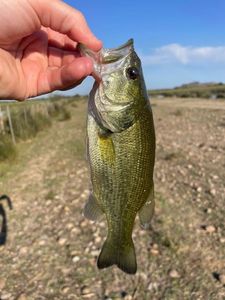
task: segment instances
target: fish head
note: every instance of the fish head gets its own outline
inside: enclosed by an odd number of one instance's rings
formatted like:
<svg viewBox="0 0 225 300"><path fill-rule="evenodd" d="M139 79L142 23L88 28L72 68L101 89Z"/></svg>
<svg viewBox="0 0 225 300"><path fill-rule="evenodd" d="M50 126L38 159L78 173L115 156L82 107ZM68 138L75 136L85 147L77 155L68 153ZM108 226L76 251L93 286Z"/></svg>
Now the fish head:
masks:
<svg viewBox="0 0 225 300"><path fill-rule="evenodd" d="M98 52L94 52L84 46L80 46L81 53L86 56L90 57L93 61L94 68L93 75L96 80L90 96L90 109L100 124L101 123L106 128L114 132L119 132L132 124L140 112L139 107L148 102L147 90L146 89L140 60L134 49L133 39L129 39L127 43L117 48L109 49L103 49Z"/></svg>
<svg viewBox="0 0 225 300"><path fill-rule="evenodd" d="M101 54L100 58L101 62L101 68L99 68L99 77L102 79L99 83L99 87L100 97L105 98L113 105L133 103L141 101L140 99L147 96L143 75L140 59L134 50L133 41L131 38L127 43L117 48L113 49L104 49Z"/></svg>
<svg viewBox="0 0 225 300"><path fill-rule="evenodd" d="M99 92L99 96L102 98L107 98L110 103L113 104L132 102L139 101L143 97L147 98L147 94L140 60L134 49L134 43L132 38L118 48L107 49L103 49L98 52L94 52L83 45L78 45L82 54L92 59L94 67L93 76L98 84Z"/></svg>

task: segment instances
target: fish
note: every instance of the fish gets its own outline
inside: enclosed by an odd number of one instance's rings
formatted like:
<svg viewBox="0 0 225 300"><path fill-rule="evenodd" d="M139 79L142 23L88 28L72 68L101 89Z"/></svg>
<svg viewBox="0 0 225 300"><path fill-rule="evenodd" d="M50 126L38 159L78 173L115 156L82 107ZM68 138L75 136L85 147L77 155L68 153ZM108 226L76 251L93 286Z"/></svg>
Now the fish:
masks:
<svg viewBox="0 0 225 300"><path fill-rule="evenodd" d="M84 208L84 216L93 221L99 220L103 215L107 218L108 233L97 261L98 268L102 269L115 265L124 272L128 274L135 274L137 270L137 263L132 234L137 213L143 229L149 227L154 211L155 204L154 199L154 182L153 177L155 157L155 131L152 111L146 88L140 60L134 49L134 42L132 38L128 42L117 48L109 49L103 49L98 52L94 52L83 45L79 45L80 51L83 56L90 57L93 61L95 82L89 96L88 105L87 128L87 156L89 164L91 185L89 198Z"/></svg>

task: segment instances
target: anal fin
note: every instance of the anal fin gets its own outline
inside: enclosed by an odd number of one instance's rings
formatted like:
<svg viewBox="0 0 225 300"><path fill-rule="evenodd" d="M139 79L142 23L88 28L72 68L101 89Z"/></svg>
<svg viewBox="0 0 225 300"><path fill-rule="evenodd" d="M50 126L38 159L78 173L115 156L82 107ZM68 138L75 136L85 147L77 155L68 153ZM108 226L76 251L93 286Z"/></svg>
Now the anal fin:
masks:
<svg viewBox="0 0 225 300"><path fill-rule="evenodd" d="M84 208L84 209L83 213L86 218L90 220L95 221L99 219L103 214L103 211L101 209L94 196L92 193L90 193L89 198Z"/></svg>
<svg viewBox="0 0 225 300"><path fill-rule="evenodd" d="M155 204L154 197L154 185L153 185L148 198L144 205L141 208L138 213L139 214L139 218L141 226L143 229L147 229L150 227L150 223L154 213Z"/></svg>

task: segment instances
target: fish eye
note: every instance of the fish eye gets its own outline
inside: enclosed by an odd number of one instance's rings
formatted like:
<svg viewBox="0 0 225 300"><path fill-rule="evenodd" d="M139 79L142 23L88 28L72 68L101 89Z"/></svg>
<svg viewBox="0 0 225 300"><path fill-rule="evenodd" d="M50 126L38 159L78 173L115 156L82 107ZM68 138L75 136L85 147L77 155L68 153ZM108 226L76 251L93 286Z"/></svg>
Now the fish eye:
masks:
<svg viewBox="0 0 225 300"><path fill-rule="evenodd" d="M130 67L126 69L126 74L128 78L129 79L133 80L137 79L137 78L139 75L138 69L135 67Z"/></svg>

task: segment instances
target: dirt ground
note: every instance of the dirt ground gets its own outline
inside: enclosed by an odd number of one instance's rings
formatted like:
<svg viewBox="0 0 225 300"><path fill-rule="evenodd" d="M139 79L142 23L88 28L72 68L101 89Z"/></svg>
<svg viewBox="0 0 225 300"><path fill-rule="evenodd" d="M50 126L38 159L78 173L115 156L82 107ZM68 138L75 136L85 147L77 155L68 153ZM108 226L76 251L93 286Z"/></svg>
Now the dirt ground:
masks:
<svg viewBox="0 0 225 300"><path fill-rule="evenodd" d="M87 220L82 216L82 209L88 196L89 177L85 157L85 134L86 102L81 101L71 107L72 119L62 122L56 122L51 128L41 133L34 139L20 144L17 161L0 164L0 196L5 195L11 199L12 209L8 207L6 199L0 201L0 226L2 230L0 237L0 299L26 300L59 299L124 299L129 300L184 299L212 299L219 300L225 299L225 108L225 102L193 99L153 99L152 104L154 115L157 139L157 146L155 174L156 198L156 211L152 224L152 228L147 231L141 229L137 220L133 236L137 254L138 272L133 276L124 274L115 267L100 271L96 268L96 260L106 235L106 222L94 223Z"/></svg>

